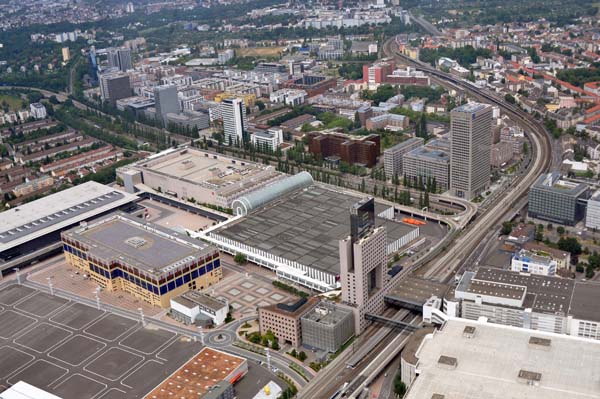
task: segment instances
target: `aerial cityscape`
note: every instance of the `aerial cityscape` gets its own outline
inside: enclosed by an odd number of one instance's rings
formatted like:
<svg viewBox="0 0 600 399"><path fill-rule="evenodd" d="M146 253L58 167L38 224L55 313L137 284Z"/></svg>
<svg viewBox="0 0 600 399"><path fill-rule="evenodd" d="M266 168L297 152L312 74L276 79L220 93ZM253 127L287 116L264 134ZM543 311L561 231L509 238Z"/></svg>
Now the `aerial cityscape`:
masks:
<svg viewBox="0 0 600 399"><path fill-rule="evenodd" d="M319 0L100 0L5 0L0 2L0 399L600 399L600 3L587 0Z"/></svg>

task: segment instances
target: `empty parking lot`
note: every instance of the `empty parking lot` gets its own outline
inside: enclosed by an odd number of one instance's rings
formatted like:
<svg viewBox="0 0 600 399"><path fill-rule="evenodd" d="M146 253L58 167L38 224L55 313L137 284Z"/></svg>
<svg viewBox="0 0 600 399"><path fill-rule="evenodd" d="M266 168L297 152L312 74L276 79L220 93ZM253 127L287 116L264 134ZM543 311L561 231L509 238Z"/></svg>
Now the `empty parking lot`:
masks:
<svg viewBox="0 0 600 399"><path fill-rule="evenodd" d="M143 327L139 322L35 290L26 286L13 285L0 289L0 386L9 386L22 380L66 399L108 399L141 398L200 350L200 344L190 340L186 337L151 326Z"/></svg>

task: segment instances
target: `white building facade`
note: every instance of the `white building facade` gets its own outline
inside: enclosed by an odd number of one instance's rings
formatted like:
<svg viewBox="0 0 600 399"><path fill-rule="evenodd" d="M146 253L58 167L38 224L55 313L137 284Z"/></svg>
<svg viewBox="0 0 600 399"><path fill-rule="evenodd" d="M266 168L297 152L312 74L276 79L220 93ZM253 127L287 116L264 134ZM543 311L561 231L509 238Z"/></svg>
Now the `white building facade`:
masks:
<svg viewBox="0 0 600 399"><path fill-rule="evenodd" d="M230 144L236 146L241 146L244 142L247 127L246 108L242 99L238 98L234 98L230 99L226 99L222 101L220 106L225 139L225 144Z"/></svg>
<svg viewBox="0 0 600 399"><path fill-rule="evenodd" d="M556 274L557 266L557 262L548 257L538 255L526 250L520 250L519 252L514 254L511 261L511 270L518 272L535 274L547 276L553 276Z"/></svg>

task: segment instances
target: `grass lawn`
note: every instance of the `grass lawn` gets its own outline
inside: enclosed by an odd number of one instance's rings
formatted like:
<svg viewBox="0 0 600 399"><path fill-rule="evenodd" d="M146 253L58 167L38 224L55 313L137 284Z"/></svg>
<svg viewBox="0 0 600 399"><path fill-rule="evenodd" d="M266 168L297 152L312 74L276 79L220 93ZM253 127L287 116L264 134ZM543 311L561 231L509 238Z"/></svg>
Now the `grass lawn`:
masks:
<svg viewBox="0 0 600 399"><path fill-rule="evenodd" d="M0 104L2 104L2 109L5 102L6 103L7 103L10 110L13 111L19 111L21 108L22 103L22 99L18 96L16 95L4 94L0 94Z"/></svg>

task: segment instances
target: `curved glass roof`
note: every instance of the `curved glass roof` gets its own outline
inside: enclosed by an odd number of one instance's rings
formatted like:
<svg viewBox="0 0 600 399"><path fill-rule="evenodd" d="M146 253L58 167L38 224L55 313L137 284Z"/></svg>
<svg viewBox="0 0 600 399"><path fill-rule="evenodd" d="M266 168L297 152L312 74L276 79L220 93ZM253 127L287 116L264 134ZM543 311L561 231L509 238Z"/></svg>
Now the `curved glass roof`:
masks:
<svg viewBox="0 0 600 399"><path fill-rule="evenodd" d="M310 173L303 171L295 175L280 180L261 189L257 190L237 199L233 202L232 206L236 215L243 215L247 214L253 210L263 206L275 199L285 194L295 190L308 187L313 185L314 181Z"/></svg>

